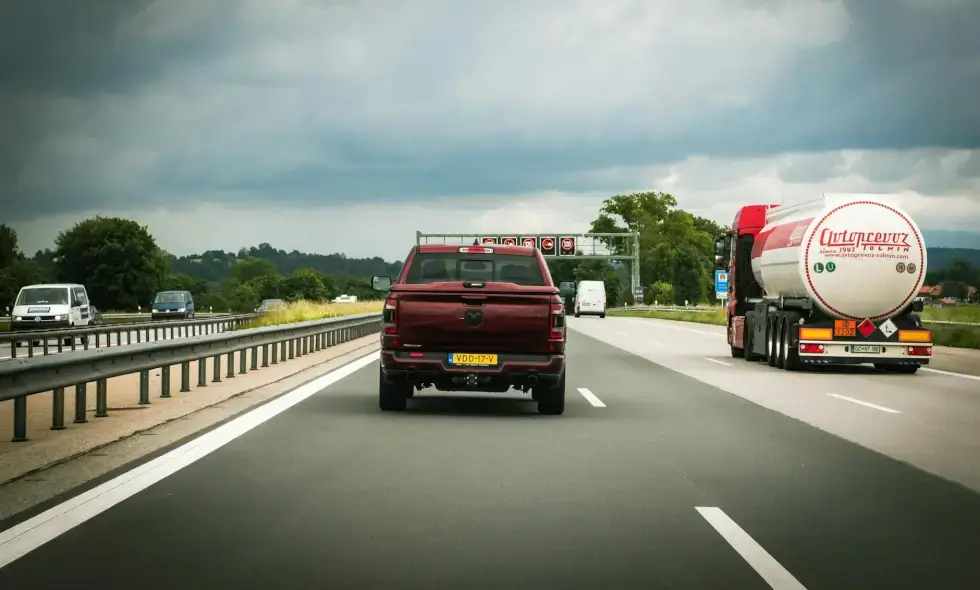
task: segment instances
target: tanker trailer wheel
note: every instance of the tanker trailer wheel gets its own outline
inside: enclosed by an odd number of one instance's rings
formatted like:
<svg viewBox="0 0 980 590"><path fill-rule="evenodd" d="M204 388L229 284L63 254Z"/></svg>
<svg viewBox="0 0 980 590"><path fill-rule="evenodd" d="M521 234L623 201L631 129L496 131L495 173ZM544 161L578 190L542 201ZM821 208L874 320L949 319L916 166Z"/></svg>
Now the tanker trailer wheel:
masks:
<svg viewBox="0 0 980 590"><path fill-rule="evenodd" d="M777 348L778 332L777 330L779 317L777 313L771 313L767 315L766 336L766 346L767 354L766 359L769 366L775 367L777 362L778 352Z"/></svg>
<svg viewBox="0 0 980 590"><path fill-rule="evenodd" d="M787 315L781 323L781 356L779 360L779 367L788 371L795 371L799 369L800 365L798 348L792 345L791 333L794 328L796 318L792 316Z"/></svg>
<svg viewBox="0 0 980 590"><path fill-rule="evenodd" d="M783 369L784 365L785 351L785 336L786 324L784 315L780 312L777 316L774 329L774 350L775 362L774 366L779 369Z"/></svg>

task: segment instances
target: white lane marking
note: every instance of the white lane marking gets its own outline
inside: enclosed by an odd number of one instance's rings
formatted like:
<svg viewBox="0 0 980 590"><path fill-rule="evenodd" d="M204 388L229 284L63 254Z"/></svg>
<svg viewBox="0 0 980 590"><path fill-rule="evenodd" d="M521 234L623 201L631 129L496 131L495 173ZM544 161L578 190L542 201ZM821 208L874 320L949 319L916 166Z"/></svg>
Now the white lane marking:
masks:
<svg viewBox="0 0 980 590"><path fill-rule="evenodd" d="M929 368L927 367L920 367L920 370L932 373L939 374L947 376L958 377L967 379L980 381L980 376L947 371Z"/></svg>
<svg viewBox="0 0 980 590"><path fill-rule="evenodd" d="M704 360L718 364L726 366L732 366L730 363L712 358L704 357Z"/></svg>
<svg viewBox="0 0 980 590"><path fill-rule="evenodd" d="M901 413L900 411L875 404L835 393L829 393L826 395L839 399L889 413Z"/></svg>
<svg viewBox="0 0 980 590"><path fill-rule="evenodd" d="M616 334L618 336L625 337L629 335L626 332L618 331L617 330Z"/></svg>
<svg viewBox="0 0 980 590"><path fill-rule="evenodd" d="M588 389L586 388L577 388L578 392L589 401L592 406L597 407L606 407L606 405L593 393Z"/></svg>
<svg viewBox="0 0 980 590"><path fill-rule="evenodd" d="M745 531L718 507L696 507L697 511L774 590L807 590L804 586Z"/></svg>
<svg viewBox="0 0 980 590"><path fill-rule="evenodd" d="M15 526L0 533L0 564L1 568L128 498L184 468L288 409L379 359L379 351L374 351L334 370L201 436L158 458L148 462Z"/></svg>

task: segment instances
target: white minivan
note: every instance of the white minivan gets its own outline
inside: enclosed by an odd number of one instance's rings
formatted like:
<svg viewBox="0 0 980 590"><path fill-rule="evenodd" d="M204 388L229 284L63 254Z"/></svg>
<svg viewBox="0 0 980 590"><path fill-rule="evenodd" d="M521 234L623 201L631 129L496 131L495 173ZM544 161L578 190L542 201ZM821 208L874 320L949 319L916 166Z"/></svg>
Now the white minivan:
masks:
<svg viewBox="0 0 980 590"><path fill-rule="evenodd" d="M40 284L21 287L11 312L11 331L30 332L28 331L66 329L78 327L87 327L93 323L91 305L84 285L76 284Z"/></svg>
<svg viewBox="0 0 980 590"><path fill-rule="evenodd" d="M582 315L598 315L600 318L604 318L606 314L606 294L604 281L584 280L578 283L576 291L574 309L574 316L579 317Z"/></svg>

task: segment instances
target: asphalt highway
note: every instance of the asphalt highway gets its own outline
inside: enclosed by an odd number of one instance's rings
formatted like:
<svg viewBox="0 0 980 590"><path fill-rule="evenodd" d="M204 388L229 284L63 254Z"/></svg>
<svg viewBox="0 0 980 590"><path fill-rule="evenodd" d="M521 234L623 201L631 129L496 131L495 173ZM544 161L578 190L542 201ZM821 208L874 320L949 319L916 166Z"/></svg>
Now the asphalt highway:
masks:
<svg viewBox="0 0 980 590"><path fill-rule="evenodd" d="M630 333L626 319L570 322L567 407L563 417L538 416L529 400L420 396L405 413L381 413L377 407L377 362L367 357L359 370L324 378L257 409L171 453L118 477L101 492L68 500L47 523L0 534L0 588L197 589L423 589L695 589L962 590L980 587L980 494L745 398L675 369L694 373L690 344L672 344L671 356L652 360L588 336L586 332ZM755 377L703 360L704 367L733 381ZM843 419L870 408L843 402L829 409ZM776 379L762 383L776 395L795 395ZM8 564L12 555L32 549L45 534L52 539ZM631 332L653 338L654 327L639 325ZM162 472L156 483L140 483L155 471ZM879 422L895 416L879 411Z"/></svg>
<svg viewBox="0 0 980 590"><path fill-rule="evenodd" d="M170 339L171 327L174 327L174 338L182 337L183 332L176 329L177 322L159 321L157 322L146 322L146 326L153 326L158 328L155 335L153 329L129 330L100 336L99 348L106 347L107 337L112 347L140 342L150 342L160 339ZM12 358L11 343L7 342L0 342L0 362ZM63 346L63 352L59 353L57 349L57 341L53 339L48 339L48 354L63 354L71 352L70 346ZM16 352L17 358L28 357L27 343L23 342ZM36 356L43 355L43 348L35 345L34 352ZM81 339L76 339L75 344L77 350L83 349ZM214 328L222 332L221 324ZM8 334L8 331L0 331L0 335ZM90 341L90 346L94 347L94 338Z"/></svg>

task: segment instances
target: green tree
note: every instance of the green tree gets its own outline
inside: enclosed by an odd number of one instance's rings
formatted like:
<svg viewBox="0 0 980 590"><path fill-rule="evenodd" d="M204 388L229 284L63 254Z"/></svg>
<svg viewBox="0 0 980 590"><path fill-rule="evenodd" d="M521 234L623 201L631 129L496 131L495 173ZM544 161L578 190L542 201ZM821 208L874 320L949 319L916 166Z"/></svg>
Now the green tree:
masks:
<svg viewBox="0 0 980 590"><path fill-rule="evenodd" d="M77 223L67 230L60 232L56 238L55 263L60 281L85 284L93 303L102 309L131 310L147 305L166 282L169 272L167 255L158 246L146 227L131 220L98 216Z"/></svg>
<svg viewBox="0 0 980 590"><path fill-rule="evenodd" d="M267 260L256 258L245 258L239 260L230 267L230 277L240 283L246 283L251 280L261 277L278 275L275 265Z"/></svg>
<svg viewBox="0 0 980 590"><path fill-rule="evenodd" d="M266 274L249 279L245 284L250 286L255 292L260 300L271 299L278 299L283 297L282 290L282 281L279 276L275 275Z"/></svg>
<svg viewBox="0 0 980 590"><path fill-rule="evenodd" d="M313 269L299 269L291 276L282 282L282 291L287 300L293 301L298 300L321 301L327 298L327 291L323 282L323 276L317 271Z"/></svg>
<svg viewBox="0 0 980 590"><path fill-rule="evenodd" d="M649 305L654 304L665 305L669 305L675 301L674 289L672 283L662 281L653 284L645 293L645 303Z"/></svg>
<svg viewBox="0 0 980 590"><path fill-rule="evenodd" d="M19 247L17 232L8 225L0 223L0 315L6 315L6 307L12 307L20 288L26 285L42 282L42 274L37 264L31 260L27 259Z"/></svg>
<svg viewBox="0 0 980 590"><path fill-rule="evenodd" d="M232 289L227 299L228 305L231 311L235 313L246 313L254 311L257 308L260 301L259 296L251 286L247 284L239 284Z"/></svg>
<svg viewBox="0 0 980 590"><path fill-rule="evenodd" d="M687 299L696 302L702 299L710 281L714 239L722 228L709 220L697 217L677 208L677 201L672 195L660 192L644 192L625 195L615 195L605 200L597 218L593 223L590 231L594 233L638 232L639 236L641 284L649 285L664 281L674 285L675 301ZM632 245L626 241L609 238L602 240L616 254L631 254Z"/></svg>

